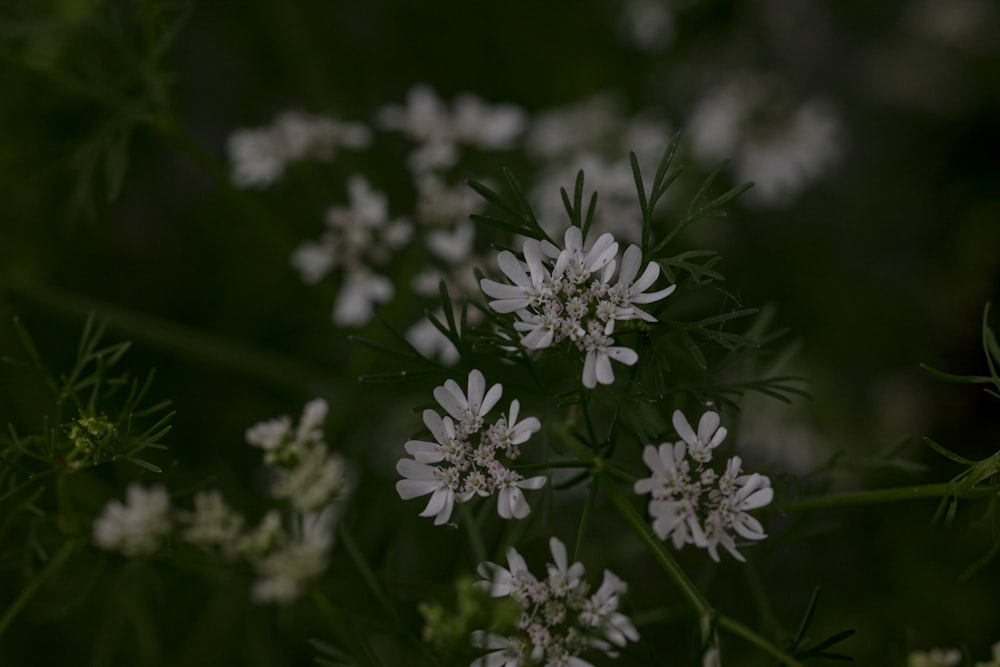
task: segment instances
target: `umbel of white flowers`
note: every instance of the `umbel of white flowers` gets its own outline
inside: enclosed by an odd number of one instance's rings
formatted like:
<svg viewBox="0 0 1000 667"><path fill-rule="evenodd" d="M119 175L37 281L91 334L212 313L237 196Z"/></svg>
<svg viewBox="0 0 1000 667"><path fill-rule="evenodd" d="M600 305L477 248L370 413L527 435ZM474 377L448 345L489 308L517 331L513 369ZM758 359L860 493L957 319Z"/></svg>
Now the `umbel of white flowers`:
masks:
<svg viewBox="0 0 1000 667"><path fill-rule="evenodd" d="M521 333L520 344L530 350L539 350L567 341L584 355L583 384L589 388L615 381L611 360L628 365L635 364L639 356L631 348L614 345L615 322L637 319L655 323L656 318L638 307L664 299L674 291L675 285L653 292L647 292L659 276L659 264L649 262L640 275L641 251L637 245L630 245L623 254L615 283L611 282L618 268L618 244L610 233L603 234L589 247L585 246L582 229L571 226L564 234L565 248L559 248L552 243L528 239L523 246L523 264L511 251L501 251L497 258L498 265L511 284L484 279L480 283L483 292L494 299L488 304L496 313L516 315L514 328Z"/></svg>
<svg viewBox="0 0 1000 667"><path fill-rule="evenodd" d="M504 636L482 631L473 632L472 640L474 645L494 651L475 660L470 667L520 667L524 665L562 665L570 667L594 667L591 663L577 656L585 650L594 648L612 657L617 657L616 648L638 640L638 632L629 618L618 611L621 597L627 592L627 584L606 569L601 586L592 595L588 583L583 580L585 569L581 562L569 563L565 545L554 536L549 542L553 562L548 564L546 578L538 579L528 570L524 558L512 547L507 552L508 569L489 561L481 563L477 571L484 579L477 584L493 597L511 597L522 610L517 622L518 634Z"/></svg>
<svg viewBox="0 0 1000 667"><path fill-rule="evenodd" d="M681 440L675 443L663 443L658 446L648 445L643 450L643 460L652 472L652 476L635 481L634 490L638 494L652 493L649 508L653 530L663 541L670 537L674 546L679 549L689 542L706 549L713 560L719 561L718 548L722 545L736 560L745 561L744 557L737 551L733 533L748 540L761 540L767 537L760 522L746 512L768 505L774 497L768 476L742 474L741 457L730 457L721 476L710 467L713 451L726 438L727 430L721 426L718 413L711 411L704 413L695 432L683 414L678 410L673 413L673 424Z"/></svg>
<svg viewBox="0 0 1000 667"><path fill-rule="evenodd" d="M290 511L283 513L275 509L268 511L256 527L248 527L245 517L227 504L219 490L206 490L195 494L193 511L171 511L169 496L163 486L145 489L137 484L128 485L126 504L116 500L109 501L93 525L94 542L100 548L133 557L152 555L161 549L178 527L178 539L227 560L241 559L251 565L258 574L251 591L254 601L287 603L297 598L307 584L326 570L339 504L347 493L346 467L341 457L327 449L322 428L328 412L327 401L316 399L306 405L296 428L286 416L255 424L246 433L247 443L264 450L264 461L273 467L274 481L269 491L272 498L287 501Z"/></svg>
<svg viewBox="0 0 1000 667"><path fill-rule="evenodd" d="M434 397L447 414L443 417L433 410L424 410L423 420L436 442L412 440L405 443L405 450L415 458L402 458L397 465L397 470L404 478L396 483L397 493L405 500L431 494L431 498L420 516L434 516L437 525L447 522L451 515L455 502L466 502L477 496L484 497L497 493L497 511L503 519L525 518L531 510L521 489L538 489L547 482L544 476L525 478L504 464L504 460L513 461L520 455L520 446L541 428L538 418L530 417L518 421L520 406L518 399L512 400L508 414L502 414L492 425L486 426L485 417L499 401L502 395L502 385L496 383L487 391L484 375L477 369L469 372L467 393L451 378L433 391Z"/></svg>

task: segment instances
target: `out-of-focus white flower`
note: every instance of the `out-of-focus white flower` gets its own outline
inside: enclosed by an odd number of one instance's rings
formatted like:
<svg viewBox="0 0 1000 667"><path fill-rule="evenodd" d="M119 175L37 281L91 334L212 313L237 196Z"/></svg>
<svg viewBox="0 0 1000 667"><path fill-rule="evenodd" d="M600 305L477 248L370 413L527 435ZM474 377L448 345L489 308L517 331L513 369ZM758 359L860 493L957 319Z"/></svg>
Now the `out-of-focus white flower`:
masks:
<svg viewBox="0 0 1000 667"><path fill-rule="evenodd" d="M689 543L706 549L713 560L719 561L718 548L722 547L738 560L745 560L736 548L734 534L746 540L758 541L767 538L761 523L747 512L768 505L773 499L773 490L767 477L759 474L743 475L741 458L732 456L721 475L707 465L711 462L713 451L725 438L726 429L719 426L719 415L713 411L706 412L699 421L699 430L696 434L682 413L675 411L673 419L674 426L682 440L672 444L649 445L644 448L642 458L652 474L635 482L634 491L638 494L652 494L648 507L654 532L663 540L670 539L677 549Z"/></svg>
<svg viewBox="0 0 1000 667"><path fill-rule="evenodd" d="M236 130L228 137L226 148L231 170L231 177L236 187L255 188L266 188L281 178L288 164L305 159L331 160L339 148L364 149L370 145L372 137L371 132L366 126L355 123L343 123L329 117L290 111L280 114L272 125L249 129Z"/></svg>
<svg viewBox="0 0 1000 667"><path fill-rule="evenodd" d="M471 94L459 95L450 110L430 86L419 83L410 89L405 106L391 105L381 108L377 114L378 123L385 129L398 131L419 144L408 158L408 166L417 174L452 167L458 160L460 143L488 150L504 150L510 148L526 127L526 114L514 105L491 105Z"/></svg>
<svg viewBox="0 0 1000 667"><path fill-rule="evenodd" d="M386 277L362 268L346 273L334 306L332 319L338 326L360 326L368 323L373 316L375 306L391 301L395 293L393 283Z"/></svg>
<svg viewBox="0 0 1000 667"><path fill-rule="evenodd" d="M261 603L275 602L286 603L293 601L301 594L305 585L324 571L328 562L328 555L333 543L333 513L331 507L322 512L305 514L302 518L299 535L280 547L255 561L254 568L258 576L253 586L252 593L254 600Z"/></svg>
<svg viewBox="0 0 1000 667"><path fill-rule="evenodd" d="M474 633L473 642L480 647L499 650L478 659L472 665L485 667L532 664L581 666L592 664L578 656L585 650L594 648L612 657L617 655L616 648L638 640L638 633L629 618L618 611L621 596L627 591L627 585L610 571L605 570L603 582L597 592L590 596L590 587L583 579L585 569L582 563L568 561L565 545L554 536L549 542L553 561L547 565L547 578L539 580L529 571L523 558L513 547L507 551L508 569L489 561L481 563L477 570L483 578L477 585L493 597L511 597L522 611L517 624L519 632L507 637L481 632Z"/></svg>
<svg viewBox="0 0 1000 667"><path fill-rule="evenodd" d="M435 410L424 410L424 422L436 441L410 440L405 445L405 449L413 458L400 459L396 469L403 478L395 484L400 497L405 500L428 495L432 496L420 516L435 517L435 525L449 521L455 503L496 494L498 514L504 519L523 518L531 511L522 489L538 489L546 483L546 477L525 478L504 464L519 457L520 446L542 427L534 416L518 421L520 402L512 400L509 416L503 415L489 426L484 419L502 397L502 385L495 384L487 390L484 375L476 368L468 376L467 391L450 379L434 390L434 397L448 415L442 418Z"/></svg>
<svg viewBox="0 0 1000 667"><path fill-rule="evenodd" d="M962 660L962 653L957 649L944 649L936 648L928 651L915 651L910 654L907 659L907 667L954 667L960 664Z"/></svg>
<svg viewBox="0 0 1000 667"><path fill-rule="evenodd" d="M188 524L182 535L183 539L198 546L218 549L228 557L235 555L238 551L245 519L242 515L230 508L217 490L196 493L194 501L194 512L186 516Z"/></svg>
<svg viewBox="0 0 1000 667"><path fill-rule="evenodd" d="M134 482L127 487L125 505L117 500L110 500L95 521L93 528L94 541L98 547L110 551L116 551L130 557L148 555L156 552L162 545L172 528L169 497L162 485L147 489Z"/></svg>
<svg viewBox="0 0 1000 667"><path fill-rule="evenodd" d="M799 103L791 101L787 86L777 78L756 76L738 79L712 90L695 104L688 123L692 149L694 156L708 166L732 155L737 180L754 180L755 186L747 195L749 200L775 205L786 204L803 189L822 178L840 158L844 141L842 124L828 103L816 97Z"/></svg>
<svg viewBox="0 0 1000 667"><path fill-rule="evenodd" d="M457 363L460 358L459 352L452 342L427 318L423 318L409 328L405 333L406 338L420 353L429 358L437 358L443 365L452 366ZM443 312L439 310L434 315L443 321Z"/></svg>
<svg viewBox="0 0 1000 667"><path fill-rule="evenodd" d="M319 239L305 241L292 253L291 264L299 271L304 283L314 284L334 270L343 270L343 279L333 313L334 322L342 326L360 326L370 321L376 304L388 302L395 295L395 288L389 279L372 269L385 264L391 259L393 252L407 244L413 236L413 224L406 218L390 219L387 199L383 193L374 190L363 176L353 175L347 183L349 206L335 206L328 209L325 219L326 229Z"/></svg>
<svg viewBox="0 0 1000 667"><path fill-rule="evenodd" d="M270 491L275 498L287 498L295 509L301 513L320 509L339 496L346 487L345 465L341 457L327 451L325 445L315 445L303 451L294 467L278 470L278 477Z"/></svg>
<svg viewBox="0 0 1000 667"><path fill-rule="evenodd" d="M657 53L669 47L675 39L676 29L674 17L665 0L629 0L623 4L618 23L619 33L630 43L637 48L648 53Z"/></svg>

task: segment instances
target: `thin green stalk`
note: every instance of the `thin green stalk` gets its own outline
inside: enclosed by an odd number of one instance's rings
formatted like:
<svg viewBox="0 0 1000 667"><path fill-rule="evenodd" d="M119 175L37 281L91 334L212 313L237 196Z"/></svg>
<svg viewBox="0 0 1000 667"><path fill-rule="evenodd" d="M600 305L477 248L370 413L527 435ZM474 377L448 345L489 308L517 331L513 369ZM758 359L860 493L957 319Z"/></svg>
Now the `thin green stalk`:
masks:
<svg viewBox="0 0 1000 667"><path fill-rule="evenodd" d="M588 392L582 385L579 390L580 394L580 406L583 413L588 435L589 443L591 450L597 451L598 438L590 416L590 412L588 408Z"/></svg>
<svg viewBox="0 0 1000 667"><path fill-rule="evenodd" d="M20 279L5 279L2 286L9 294L47 308L82 318L94 312L109 319L111 327L129 336L178 354L183 357L207 362L296 388L308 387L326 393L336 393L339 383L331 373L325 373L299 361L241 341L195 329L105 302Z"/></svg>
<svg viewBox="0 0 1000 667"><path fill-rule="evenodd" d="M45 582L59 571L66 563L79 543L80 539L72 539L66 541L41 572L28 582L21 592L0 618L0 637L2 637L7 628L22 609L38 591Z"/></svg>
<svg viewBox="0 0 1000 667"><path fill-rule="evenodd" d="M939 498L954 492L957 497L968 499L998 494L997 488L983 488L960 492L948 483L933 484L834 494L785 503L775 508L779 512L807 512L821 510L931 498Z"/></svg>
<svg viewBox="0 0 1000 667"><path fill-rule="evenodd" d="M323 594L314 590L310 595L311 599L327 620L333 633L344 646L357 645L365 665L372 667L381 667L381 663L366 639L364 633L357 632L355 628L351 627Z"/></svg>
<svg viewBox="0 0 1000 667"><path fill-rule="evenodd" d="M459 512L462 516L462 521L466 530L473 553L475 559L477 563L485 562L488 558L486 548L481 535L479 533L477 523L467 504L459 502L458 507Z"/></svg>
<svg viewBox="0 0 1000 667"><path fill-rule="evenodd" d="M359 572L372 594L393 620L402 626L402 622L395 607L379 583L375 574L361 550L349 532L345 527L341 526L338 529L338 536L352 562Z"/></svg>
<svg viewBox="0 0 1000 667"><path fill-rule="evenodd" d="M805 667L805 665L783 650L741 623L725 615L720 615L716 618L718 626L754 645L770 655L781 660L784 667Z"/></svg>
<svg viewBox="0 0 1000 667"><path fill-rule="evenodd" d="M615 481L602 472L595 476L601 488L619 513L647 546L654 557L661 565L695 609L700 618L714 614L712 606L672 556L663 543L652 530L647 521L643 518L619 489Z"/></svg>
<svg viewBox="0 0 1000 667"><path fill-rule="evenodd" d="M579 526L573 554L573 561L579 561L579 556L582 544L583 544L587 528L588 528L593 507L599 487L598 483L592 479L590 485L584 507Z"/></svg>

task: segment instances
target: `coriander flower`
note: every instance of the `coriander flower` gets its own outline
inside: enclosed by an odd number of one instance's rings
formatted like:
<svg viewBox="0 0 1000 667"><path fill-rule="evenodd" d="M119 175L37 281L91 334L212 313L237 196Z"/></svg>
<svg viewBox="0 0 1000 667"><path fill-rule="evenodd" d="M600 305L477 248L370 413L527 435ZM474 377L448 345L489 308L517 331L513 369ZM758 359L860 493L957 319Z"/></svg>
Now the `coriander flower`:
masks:
<svg viewBox="0 0 1000 667"><path fill-rule="evenodd" d="M719 426L721 420L717 412L711 411L704 413L699 422L697 435L693 430L686 418L680 410L675 410L672 419L673 424L678 434L687 445L690 456L696 461L703 463L711 461L711 451L719 445L725 438L727 434L727 429Z"/></svg>
<svg viewBox="0 0 1000 667"><path fill-rule="evenodd" d="M135 483L130 483L126 491L126 504L114 499L108 502L94 523L93 530L94 541L98 547L110 551L116 551L130 557L149 555L156 552L162 545L172 528L170 516L170 499L162 485L147 489Z"/></svg>
<svg viewBox="0 0 1000 667"><path fill-rule="evenodd" d="M300 595L307 582L315 578L326 569L329 552L333 543L333 517L332 508L328 507L323 512L306 514L302 516L299 536L258 559L254 564L258 577L253 586L252 594L255 601L289 603Z"/></svg>
<svg viewBox="0 0 1000 667"><path fill-rule="evenodd" d="M469 373L466 390L451 378L434 390L433 395L448 415L444 416L430 409L424 411L422 420L435 441L409 440L403 447L412 458L400 459L396 467L403 479L396 483L397 492L403 500L430 495L429 502L419 516L434 517L436 526L449 521L455 503L497 494L497 513L504 519L525 518L531 511L522 490L539 488L547 482L544 476L525 478L505 464L520 456L520 446L542 427L537 418L531 417L519 420L520 404L515 398L508 412L489 425L485 419L502 397L502 385L496 383L487 390L484 376L477 368Z"/></svg>
<svg viewBox="0 0 1000 667"><path fill-rule="evenodd" d="M221 549L224 555L230 556L236 553L245 520L243 516L228 506L219 491L213 490L196 493L194 501L194 512L185 516L189 525L182 535L185 540L198 546Z"/></svg>
<svg viewBox="0 0 1000 667"><path fill-rule="evenodd" d="M654 292L648 291L661 273L657 264L649 263L640 275L641 252L638 246L630 246L624 253L617 283L610 284L618 266L617 256L619 245L609 233L603 234L591 245L586 245L581 228L571 227L564 232L564 249L549 242L527 241L523 244L524 264L511 251L501 251L497 257L498 266L509 282L505 283L485 278L480 281L480 289L490 298L489 305L497 314L514 316L513 329L519 333L521 346L529 350L542 350L555 346L571 353L574 348L582 357L581 383L588 388L614 383L613 361L626 365L635 365L639 355L631 348L614 344L615 322L636 319L654 323L656 318L638 307L664 298L674 292L674 285Z"/></svg>
<svg viewBox="0 0 1000 667"><path fill-rule="evenodd" d="M483 578L477 585L493 597L508 597L514 600L521 610L516 633L508 637L480 631L473 633L472 642L481 648L500 649L474 660L471 667L495 667L513 665L568 665L576 667L592 667L591 663L578 656L587 649L596 649L611 657L617 656L616 648L638 640L638 633L629 618L618 611L621 597L627 590L627 585L609 571L605 571L603 581L597 592L591 595L589 586L583 578L585 571L583 563L568 561L565 545L554 536L549 542L553 562L548 563L546 579L538 579L529 571L523 558L514 548L508 548L507 557L509 569L491 562L481 563L476 570Z"/></svg>
<svg viewBox="0 0 1000 667"><path fill-rule="evenodd" d="M737 549L734 535L747 540L758 541L766 538L762 524L747 512L767 506L773 499L773 490L768 477L758 474L744 474L740 457L729 458L721 475L709 466L713 450L725 439L726 429L719 426L719 414L707 411L700 420L697 435L680 411L676 411L672 419L682 441L645 446L642 456L652 476L635 481L634 490L637 494L651 494L648 507L653 530L661 540L670 539L676 549L688 544L706 549L713 560L719 561L718 548L722 547L737 560L745 560Z"/></svg>

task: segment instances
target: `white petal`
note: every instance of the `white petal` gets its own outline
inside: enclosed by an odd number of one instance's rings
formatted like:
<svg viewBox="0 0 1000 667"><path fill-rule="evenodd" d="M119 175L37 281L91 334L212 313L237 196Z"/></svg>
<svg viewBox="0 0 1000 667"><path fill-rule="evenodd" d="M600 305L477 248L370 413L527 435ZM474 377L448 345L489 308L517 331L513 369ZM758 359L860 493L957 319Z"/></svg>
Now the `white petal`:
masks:
<svg viewBox="0 0 1000 667"><path fill-rule="evenodd" d="M697 437L694 432L687 419L680 410L675 410L672 417L672 422L674 427L678 434L687 444L692 445L697 443Z"/></svg>
<svg viewBox="0 0 1000 667"><path fill-rule="evenodd" d="M421 480L406 479L396 482L396 489L402 500L407 500L428 494L434 491L438 486L437 482L433 482Z"/></svg>
<svg viewBox="0 0 1000 667"><path fill-rule="evenodd" d="M641 249L636 245L630 245L623 254L622 262L618 282L623 285L631 283L637 274L641 260Z"/></svg>
<svg viewBox="0 0 1000 667"><path fill-rule="evenodd" d="M481 371L474 369L469 373L468 380L468 391L467 408L474 414L480 414L480 407L482 404L485 391L485 379Z"/></svg>
<svg viewBox="0 0 1000 667"><path fill-rule="evenodd" d="M610 347L605 349L608 357L626 365L634 365L638 360L638 354L632 349L625 347Z"/></svg>
<svg viewBox="0 0 1000 667"><path fill-rule="evenodd" d="M433 396L441 406L455 419L460 420L464 419L467 405L464 401L460 402L452 392L447 390L445 387L439 386L434 389Z"/></svg>
<svg viewBox="0 0 1000 667"><path fill-rule="evenodd" d="M502 385L498 383L491 387L482 401L478 409L474 412L481 416L486 415L496 404L500 399L502 395Z"/></svg>
<svg viewBox="0 0 1000 667"><path fill-rule="evenodd" d="M522 264L511 252L505 250L499 253L497 257L498 266L501 270L514 284L523 288L531 285L531 281L526 273Z"/></svg>
<svg viewBox="0 0 1000 667"><path fill-rule="evenodd" d="M606 351L603 353L599 351L596 355L596 378L599 383L607 385L614 383L614 374L609 356Z"/></svg>
<svg viewBox="0 0 1000 667"><path fill-rule="evenodd" d="M699 422L698 431L698 439L705 444L709 443L713 435L718 427L720 422L720 418L719 414L713 411L709 411L704 413Z"/></svg>

